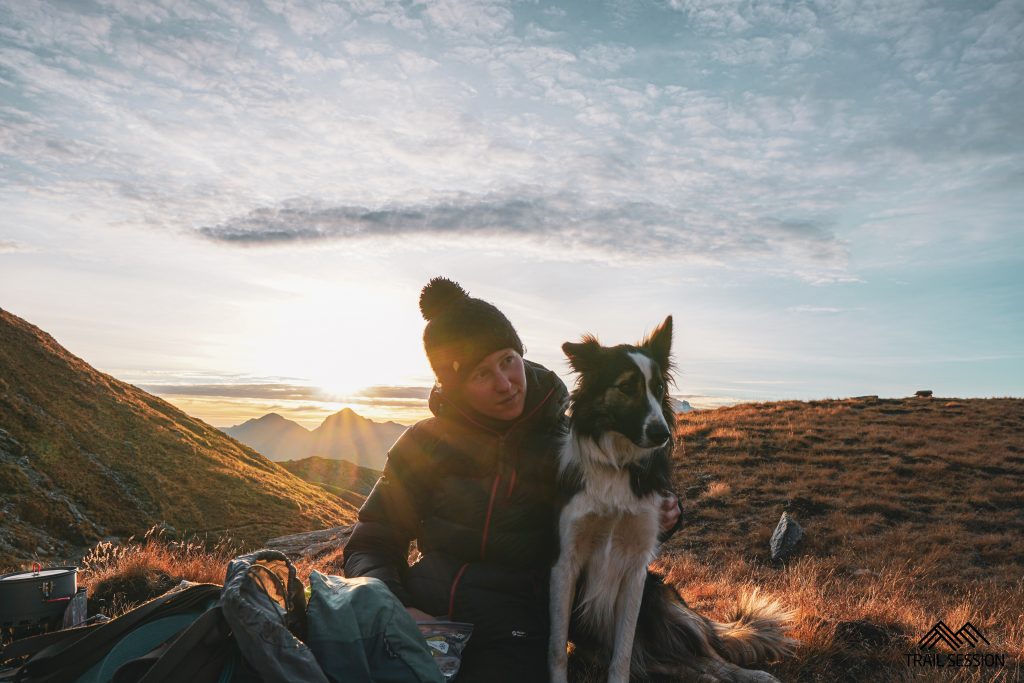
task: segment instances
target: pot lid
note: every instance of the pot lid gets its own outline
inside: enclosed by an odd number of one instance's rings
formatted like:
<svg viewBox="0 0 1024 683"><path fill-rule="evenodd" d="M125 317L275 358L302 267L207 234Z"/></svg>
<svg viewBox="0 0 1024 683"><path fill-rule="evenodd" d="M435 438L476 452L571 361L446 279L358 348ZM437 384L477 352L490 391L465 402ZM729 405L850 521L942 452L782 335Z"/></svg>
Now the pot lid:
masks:
<svg viewBox="0 0 1024 683"><path fill-rule="evenodd" d="M78 572L78 567L63 567L61 568L52 568L38 571L25 571L8 574L0 576L0 582L12 582L37 579L42 578L51 578Z"/></svg>

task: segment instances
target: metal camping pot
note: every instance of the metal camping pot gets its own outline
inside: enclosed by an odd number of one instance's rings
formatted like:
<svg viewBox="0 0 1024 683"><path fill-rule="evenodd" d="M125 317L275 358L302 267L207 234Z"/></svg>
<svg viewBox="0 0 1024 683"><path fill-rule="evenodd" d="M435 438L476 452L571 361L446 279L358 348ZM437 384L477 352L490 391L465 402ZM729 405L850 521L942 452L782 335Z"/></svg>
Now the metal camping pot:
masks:
<svg viewBox="0 0 1024 683"><path fill-rule="evenodd" d="M37 563L32 570L0 575L0 627L13 628L38 625L50 622L58 622L63 616L65 610L77 591L77 567L61 567L44 569Z"/></svg>

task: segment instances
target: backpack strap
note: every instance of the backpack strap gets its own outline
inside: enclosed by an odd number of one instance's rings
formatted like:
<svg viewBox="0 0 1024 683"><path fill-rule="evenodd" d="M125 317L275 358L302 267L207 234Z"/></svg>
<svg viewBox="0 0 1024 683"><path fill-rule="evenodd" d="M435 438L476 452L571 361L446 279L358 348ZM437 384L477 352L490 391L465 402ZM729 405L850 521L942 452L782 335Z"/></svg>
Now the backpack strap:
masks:
<svg viewBox="0 0 1024 683"><path fill-rule="evenodd" d="M199 609L201 605L217 598L221 587L214 584L193 584L183 589L170 592L156 598L110 621L95 627L87 627L81 637L69 638L54 643L37 652L25 665L22 673L35 683L73 680L102 658L126 633L155 616L163 617Z"/></svg>
<svg viewBox="0 0 1024 683"><path fill-rule="evenodd" d="M194 683L215 683L231 657L230 631L219 605L215 605L202 614L197 620L179 633L176 637L150 653L123 666L114 676L111 683L171 683L184 680ZM129 668L134 671L134 675L129 675Z"/></svg>
<svg viewBox="0 0 1024 683"><path fill-rule="evenodd" d="M0 663L18 659L27 656L32 656L46 648L59 643L83 637L88 631L100 627L104 623L96 623L72 628L53 631L13 641L0 649Z"/></svg>

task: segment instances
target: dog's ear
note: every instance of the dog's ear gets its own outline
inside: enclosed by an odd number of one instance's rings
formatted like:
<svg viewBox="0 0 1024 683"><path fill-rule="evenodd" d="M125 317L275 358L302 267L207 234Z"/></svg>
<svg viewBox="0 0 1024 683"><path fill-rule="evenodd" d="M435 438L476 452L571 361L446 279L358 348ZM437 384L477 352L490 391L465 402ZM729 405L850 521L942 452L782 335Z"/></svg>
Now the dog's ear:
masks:
<svg viewBox="0 0 1024 683"><path fill-rule="evenodd" d="M567 342L562 345L562 350L566 355L573 370L578 373L584 373L599 366L599 362L602 348L596 337L588 334L578 343Z"/></svg>
<svg viewBox="0 0 1024 683"><path fill-rule="evenodd" d="M671 351L673 320L670 314L640 345L660 366L664 374L668 375L672 366L670 357Z"/></svg>

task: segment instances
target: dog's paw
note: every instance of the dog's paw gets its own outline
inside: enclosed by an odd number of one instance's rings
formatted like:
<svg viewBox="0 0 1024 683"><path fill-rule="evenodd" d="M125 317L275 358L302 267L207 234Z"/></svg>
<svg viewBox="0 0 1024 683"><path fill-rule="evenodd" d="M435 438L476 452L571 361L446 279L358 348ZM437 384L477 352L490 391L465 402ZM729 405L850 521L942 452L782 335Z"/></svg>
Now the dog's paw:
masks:
<svg viewBox="0 0 1024 683"><path fill-rule="evenodd" d="M559 670L553 667L550 671L550 683L567 683L567 671L565 667Z"/></svg>
<svg viewBox="0 0 1024 683"><path fill-rule="evenodd" d="M730 679L736 683L781 683L776 677L766 672L758 670L750 670L740 669L734 677Z"/></svg>
<svg viewBox="0 0 1024 683"><path fill-rule="evenodd" d="M565 647L558 648L552 647L549 648L548 658L550 678L550 683L567 683L567 673L568 657Z"/></svg>
<svg viewBox="0 0 1024 683"><path fill-rule="evenodd" d="M781 683L776 677L764 671L758 670L749 670L721 660L713 661L705 661L698 668L701 674L696 680L701 683L713 681L724 683Z"/></svg>

